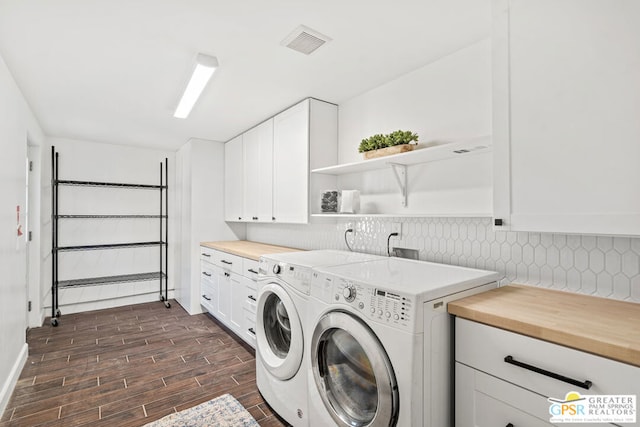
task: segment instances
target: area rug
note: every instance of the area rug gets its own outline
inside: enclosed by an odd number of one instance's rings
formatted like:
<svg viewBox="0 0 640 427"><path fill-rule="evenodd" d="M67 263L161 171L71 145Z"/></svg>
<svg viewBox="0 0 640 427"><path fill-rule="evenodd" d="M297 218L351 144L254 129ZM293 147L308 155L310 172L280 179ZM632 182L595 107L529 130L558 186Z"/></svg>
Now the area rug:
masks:
<svg viewBox="0 0 640 427"><path fill-rule="evenodd" d="M191 408L172 414L153 422L147 424L143 427L205 427L209 426L224 427L234 427L238 426L247 427L258 427L259 425L249 413L231 394L226 394L219 397Z"/></svg>

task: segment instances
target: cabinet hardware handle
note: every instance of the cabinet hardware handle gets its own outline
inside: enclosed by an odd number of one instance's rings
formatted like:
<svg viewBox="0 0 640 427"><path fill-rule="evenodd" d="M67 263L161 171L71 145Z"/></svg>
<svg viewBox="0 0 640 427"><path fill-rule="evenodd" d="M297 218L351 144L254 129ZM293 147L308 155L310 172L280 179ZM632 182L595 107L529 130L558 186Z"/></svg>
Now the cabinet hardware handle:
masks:
<svg viewBox="0 0 640 427"><path fill-rule="evenodd" d="M225 272L224 274L226 277L230 277L230 273Z"/></svg>
<svg viewBox="0 0 640 427"><path fill-rule="evenodd" d="M509 423L504 427L513 427L515 426L511 423Z"/></svg>
<svg viewBox="0 0 640 427"><path fill-rule="evenodd" d="M547 376L555 379L561 381L589 390L592 386L592 382L588 380L582 381L577 380L531 365L515 360L511 355L507 355L504 359L504 362L529 370L545 376Z"/></svg>
<svg viewBox="0 0 640 427"><path fill-rule="evenodd" d="M238 220L242 220L242 217L238 217Z"/></svg>
<svg viewBox="0 0 640 427"><path fill-rule="evenodd" d="M248 295L248 298L254 301L256 301L256 298L252 295Z"/></svg>
<svg viewBox="0 0 640 427"><path fill-rule="evenodd" d="M253 217L253 220L258 220L258 217Z"/></svg>
<svg viewBox="0 0 640 427"><path fill-rule="evenodd" d="M211 298L207 297L206 295L202 295L203 298L208 301L211 301Z"/></svg>
<svg viewBox="0 0 640 427"><path fill-rule="evenodd" d="M255 270L251 268L247 270L249 271L248 272L255 274L257 274L259 273Z"/></svg>
<svg viewBox="0 0 640 427"><path fill-rule="evenodd" d="M206 272L202 272L202 274L208 277L211 277L211 274Z"/></svg>
<svg viewBox="0 0 640 427"><path fill-rule="evenodd" d="M494 221L494 226L503 226L503 219L497 218L495 218Z"/></svg>
<svg viewBox="0 0 640 427"><path fill-rule="evenodd" d="M248 332L249 332L254 335L256 334L254 328L248 328Z"/></svg>
<svg viewBox="0 0 640 427"><path fill-rule="evenodd" d="M225 260L221 260L221 262L225 264L231 265L234 263Z"/></svg>
<svg viewBox="0 0 640 427"><path fill-rule="evenodd" d="M201 255L207 257L211 257L211 255L206 253L202 253Z"/></svg>
<svg viewBox="0 0 640 427"><path fill-rule="evenodd" d="M277 219L274 217L272 217L272 221L275 221Z"/></svg>

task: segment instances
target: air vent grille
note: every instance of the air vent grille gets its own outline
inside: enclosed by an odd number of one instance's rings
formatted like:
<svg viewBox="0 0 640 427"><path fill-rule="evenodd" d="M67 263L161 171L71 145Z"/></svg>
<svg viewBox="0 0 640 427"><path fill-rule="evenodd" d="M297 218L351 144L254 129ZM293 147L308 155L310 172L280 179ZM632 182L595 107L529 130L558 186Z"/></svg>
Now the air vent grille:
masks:
<svg viewBox="0 0 640 427"><path fill-rule="evenodd" d="M320 33L305 26L302 25L297 28L286 38L281 43L282 45L306 55L309 55L332 39Z"/></svg>

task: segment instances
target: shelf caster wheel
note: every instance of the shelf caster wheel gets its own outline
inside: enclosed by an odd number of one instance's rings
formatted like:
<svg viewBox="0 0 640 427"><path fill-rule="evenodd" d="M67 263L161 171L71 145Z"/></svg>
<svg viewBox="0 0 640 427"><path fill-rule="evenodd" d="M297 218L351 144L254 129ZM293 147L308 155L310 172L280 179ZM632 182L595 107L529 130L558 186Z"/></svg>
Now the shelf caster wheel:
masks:
<svg viewBox="0 0 640 427"><path fill-rule="evenodd" d="M61 313L62 314L60 310L58 308L56 311L55 317L57 318L61 317Z"/></svg>
<svg viewBox="0 0 640 427"><path fill-rule="evenodd" d="M163 295L160 295L159 299L161 300L159 301L165 301L165 299Z"/></svg>
<svg viewBox="0 0 640 427"><path fill-rule="evenodd" d="M51 318L51 324L53 327L57 327L59 323L57 318L53 318L52 320Z"/></svg>
<svg viewBox="0 0 640 427"><path fill-rule="evenodd" d="M169 302L165 302L165 306L167 309L171 307L171 304Z"/></svg>

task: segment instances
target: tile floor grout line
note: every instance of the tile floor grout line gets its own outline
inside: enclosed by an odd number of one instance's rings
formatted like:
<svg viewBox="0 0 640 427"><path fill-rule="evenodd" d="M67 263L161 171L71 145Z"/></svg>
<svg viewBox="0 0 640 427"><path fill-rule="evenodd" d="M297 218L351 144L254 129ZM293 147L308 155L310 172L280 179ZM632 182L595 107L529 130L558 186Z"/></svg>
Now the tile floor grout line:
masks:
<svg viewBox="0 0 640 427"><path fill-rule="evenodd" d="M99 419L102 419L102 415L101 406L98 406L99 415Z"/></svg>
<svg viewBox="0 0 640 427"><path fill-rule="evenodd" d="M61 419L61 416L62 406L59 407L58 415L58 419Z"/></svg>
<svg viewBox="0 0 640 427"><path fill-rule="evenodd" d="M31 386L35 385L37 377L37 375L35 376L34 377L31 385L33 385Z"/></svg>
<svg viewBox="0 0 640 427"><path fill-rule="evenodd" d="M237 384L235 385L240 385L240 383L235 379L233 375L231 375L231 379Z"/></svg>
<svg viewBox="0 0 640 427"><path fill-rule="evenodd" d="M145 406L146 405L142 405L142 407L144 414L145 418L148 417L147 412Z"/></svg>
<svg viewBox="0 0 640 427"><path fill-rule="evenodd" d="M127 383L126 378L123 378L124 386L126 390L128 387Z"/></svg>
<svg viewBox="0 0 640 427"><path fill-rule="evenodd" d="M202 386L198 380L197 377L194 377L195 380L199 387L203 387Z"/></svg>

